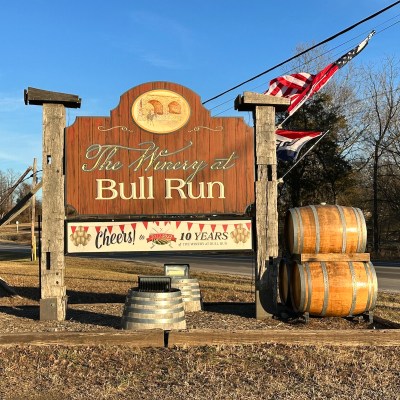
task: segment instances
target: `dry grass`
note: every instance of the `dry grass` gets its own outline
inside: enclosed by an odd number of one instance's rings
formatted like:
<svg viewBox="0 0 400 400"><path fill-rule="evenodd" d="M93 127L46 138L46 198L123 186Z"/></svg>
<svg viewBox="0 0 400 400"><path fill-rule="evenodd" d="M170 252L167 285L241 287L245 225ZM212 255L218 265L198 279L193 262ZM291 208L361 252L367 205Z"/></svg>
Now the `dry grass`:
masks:
<svg viewBox="0 0 400 400"><path fill-rule="evenodd" d="M389 320L398 324L400 324L400 293L380 292L379 293L377 301L377 306L376 315Z"/></svg>
<svg viewBox="0 0 400 400"><path fill-rule="evenodd" d="M397 349L357 348L342 348L262 345L258 346L201 347L182 349L154 349L142 350L118 347L54 348L26 348L1 350L0 367L1 374L0 393L2 399L160 399L296 399L398 399L399 387L399 362Z"/></svg>
<svg viewBox="0 0 400 400"><path fill-rule="evenodd" d="M399 349L395 347L337 347L266 345L243 346L222 346L162 349L138 349L126 347L91 346L87 347L38 347L24 346L0 349L0 400L98 399L237 399L400 399L400 364ZM13 254L0 254L0 276L16 289L23 298L19 300L2 297L0 305L0 332L17 332L37 330L118 330L123 305L128 289L136 284L138 275L162 274L161 267L125 261L67 258L66 279L71 314L65 322L38 322L38 266L25 257L15 260ZM266 322L257 321L247 312L255 298L251 279L225 275L201 273L195 275L199 280L204 298L209 305L209 310L188 316L189 328L210 325L224 329L266 329L279 325L280 329L309 329L302 322L273 320ZM379 292L376 315L399 322L400 295ZM369 329L368 323L338 319L313 319L309 324L314 329ZM215 312L215 302L230 302Z"/></svg>
<svg viewBox="0 0 400 400"><path fill-rule="evenodd" d="M31 239L31 224L27 223L22 223L18 224L18 229L16 224L14 223L12 224L4 225L0 227L0 240L4 242L26 243L26 244L30 243Z"/></svg>

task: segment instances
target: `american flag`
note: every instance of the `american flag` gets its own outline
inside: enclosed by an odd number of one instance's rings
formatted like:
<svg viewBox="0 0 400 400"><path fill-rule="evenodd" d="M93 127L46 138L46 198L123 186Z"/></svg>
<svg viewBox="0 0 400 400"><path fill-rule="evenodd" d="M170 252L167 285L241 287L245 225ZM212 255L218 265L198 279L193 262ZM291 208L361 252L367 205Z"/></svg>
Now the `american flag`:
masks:
<svg viewBox="0 0 400 400"><path fill-rule="evenodd" d="M269 89L264 94L281 97L286 97L291 99L291 103L288 109L289 116L293 114L308 99L314 94L324 87L327 82L331 79L335 72L346 64L366 47L370 39L375 33L373 30L359 45L342 56L339 59L325 67L325 68L315 75L303 72L290 75L285 75L271 80Z"/></svg>
<svg viewBox="0 0 400 400"><path fill-rule="evenodd" d="M277 158L283 161L295 161L297 158L302 147L309 141L317 137L321 136L322 132L314 131L293 131L278 129L276 132L276 144Z"/></svg>

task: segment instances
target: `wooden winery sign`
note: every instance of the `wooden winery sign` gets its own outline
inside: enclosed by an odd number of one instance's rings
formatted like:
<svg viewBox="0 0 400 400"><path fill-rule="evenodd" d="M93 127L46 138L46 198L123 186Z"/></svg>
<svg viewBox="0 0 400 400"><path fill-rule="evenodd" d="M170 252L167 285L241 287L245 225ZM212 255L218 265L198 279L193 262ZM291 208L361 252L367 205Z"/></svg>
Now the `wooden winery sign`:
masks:
<svg viewBox="0 0 400 400"><path fill-rule="evenodd" d="M119 105L111 112L110 117L78 117L72 126L65 129L66 204L76 210L76 218L91 216L107 219L118 218L141 219L172 215L221 215L244 216L248 206L254 203L254 131L239 117L211 117L209 111L203 107L199 96L183 86L166 82L151 82L133 88L121 96Z"/></svg>

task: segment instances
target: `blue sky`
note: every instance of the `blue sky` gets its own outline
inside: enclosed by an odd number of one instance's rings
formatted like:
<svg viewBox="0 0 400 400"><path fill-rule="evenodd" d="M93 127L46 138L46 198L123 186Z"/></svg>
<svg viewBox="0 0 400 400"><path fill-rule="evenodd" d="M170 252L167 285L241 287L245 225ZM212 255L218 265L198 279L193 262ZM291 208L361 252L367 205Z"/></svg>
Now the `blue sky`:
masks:
<svg viewBox="0 0 400 400"><path fill-rule="evenodd" d="M212 97L294 55L296 45L314 44L328 37L391 4L395 0L337 0L333 2L316 1L232 0L199 0L151 1L117 0L113 1L93 0L17 0L2 2L0 14L1 55L0 72L0 170L12 169L22 173L36 156L41 165L42 111L41 106L25 106L22 92L29 87L75 94L82 98L82 109L67 111L67 125L71 125L77 115L109 115L109 111L118 105L120 95L132 87L151 81L171 81L186 86L199 94L203 101ZM386 12L329 43L329 50L343 44L332 53L332 61L357 44L374 28L377 32L366 50L352 62L363 63L378 63L387 55L400 58L400 4ZM236 115L233 110L233 99L246 90L261 92L267 90L269 80L285 72L282 67L208 104L213 114Z"/></svg>

